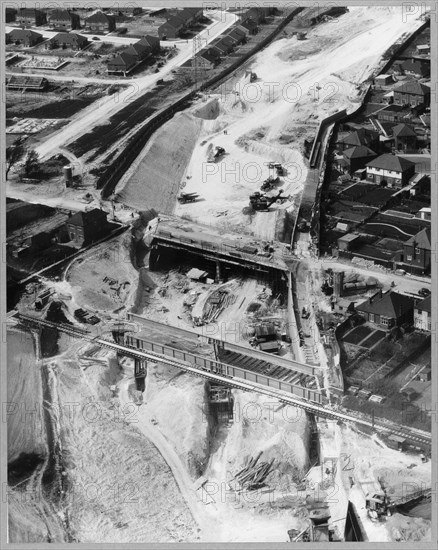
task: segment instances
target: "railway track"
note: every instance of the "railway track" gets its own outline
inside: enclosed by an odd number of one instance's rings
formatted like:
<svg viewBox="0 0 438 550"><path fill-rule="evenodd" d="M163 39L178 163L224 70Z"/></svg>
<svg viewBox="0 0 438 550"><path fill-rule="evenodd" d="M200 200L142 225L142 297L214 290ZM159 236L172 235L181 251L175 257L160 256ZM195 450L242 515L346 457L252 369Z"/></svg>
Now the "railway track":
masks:
<svg viewBox="0 0 438 550"><path fill-rule="evenodd" d="M314 395L318 393L302 387L303 395L299 396L287 391L288 384L272 378L245 371L244 376L248 373L251 378L245 378L236 374L242 369L197 356L178 350L174 350L174 357L149 349L140 349L133 345L126 344L122 345L100 337L94 336L90 331L69 325L49 321L18 313L17 317L23 322L33 324L39 324L60 330L78 338L85 339L100 346L106 347L124 355L146 361L161 362L185 371L190 374L208 379L217 383L246 391L256 392L278 400L283 403L298 407L318 417L366 426L386 435L397 435L428 449L431 447L431 434L417 429L402 427L388 421L374 421L363 414L356 411L350 411L339 408L334 410L328 404L309 399L308 395ZM194 364L186 360L183 356L190 356L195 358ZM262 379L266 383L259 383Z"/></svg>

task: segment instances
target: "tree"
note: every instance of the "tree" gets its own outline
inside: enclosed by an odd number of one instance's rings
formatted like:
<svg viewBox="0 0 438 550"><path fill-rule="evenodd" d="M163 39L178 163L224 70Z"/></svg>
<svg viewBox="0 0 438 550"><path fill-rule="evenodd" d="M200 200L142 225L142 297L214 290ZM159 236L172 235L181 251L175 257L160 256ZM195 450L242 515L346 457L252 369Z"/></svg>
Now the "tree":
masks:
<svg viewBox="0 0 438 550"><path fill-rule="evenodd" d="M11 146L6 149L6 172L5 176L7 180L10 169L20 160L23 155L24 151L24 147L23 146L22 141L19 137L19 139L15 140Z"/></svg>
<svg viewBox="0 0 438 550"><path fill-rule="evenodd" d="M40 166L39 157L38 153L34 150L28 150L26 158L23 165L23 170L26 177L30 177L33 175L38 175L40 171Z"/></svg>

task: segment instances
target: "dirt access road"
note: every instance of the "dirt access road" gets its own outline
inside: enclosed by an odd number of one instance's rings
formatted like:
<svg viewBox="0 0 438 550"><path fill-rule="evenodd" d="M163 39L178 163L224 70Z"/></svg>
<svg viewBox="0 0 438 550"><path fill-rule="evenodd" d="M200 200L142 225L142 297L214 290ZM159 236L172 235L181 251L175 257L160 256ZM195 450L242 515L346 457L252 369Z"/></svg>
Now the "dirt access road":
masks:
<svg viewBox="0 0 438 550"><path fill-rule="evenodd" d="M106 96L83 110L66 126L54 134L35 149L41 159L49 158L55 150L87 133L97 124L101 124L143 94L146 90L155 86L156 82L171 73L171 71L188 60L193 56L193 42L189 41L184 44L179 43L179 53L167 63L160 72L143 76L137 79L123 80L123 84L130 84L126 89L110 96ZM214 21L210 26L197 35L203 45L208 44L233 24L237 20L237 15L225 12L218 12L211 16Z"/></svg>

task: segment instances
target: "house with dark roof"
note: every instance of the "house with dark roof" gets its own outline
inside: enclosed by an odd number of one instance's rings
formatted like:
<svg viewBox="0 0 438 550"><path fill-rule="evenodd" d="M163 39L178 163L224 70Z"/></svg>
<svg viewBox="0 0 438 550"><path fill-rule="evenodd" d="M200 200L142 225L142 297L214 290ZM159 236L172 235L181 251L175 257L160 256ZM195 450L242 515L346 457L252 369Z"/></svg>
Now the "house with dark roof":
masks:
<svg viewBox="0 0 438 550"><path fill-rule="evenodd" d="M264 10L260 8L256 7L253 7L249 9L242 15L242 21L246 21L250 19L254 21L257 25L257 26L264 23L266 19L266 14Z"/></svg>
<svg viewBox="0 0 438 550"><path fill-rule="evenodd" d="M120 74L125 76L134 68L137 63L137 59L132 55L124 51L118 55L114 58L109 61L107 67L107 74Z"/></svg>
<svg viewBox="0 0 438 550"><path fill-rule="evenodd" d="M431 330L431 323L432 319L431 312L431 294L425 298L415 303L414 312L414 325L417 329L430 332Z"/></svg>
<svg viewBox="0 0 438 550"><path fill-rule="evenodd" d="M391 104L375 113L375 117L379 122L384 123L401 122L405 120L411 116L410 110L408 106L406 105Z"/></svg>
<svg viewBox="0 0 438 550"><path fill-rule="evenodd" d="M16 21L17 11L16 9L8 7L6 7L5 10L5 23L8 23Z"/></svg>
<svg viewBox="0 0 438 550"><path fill-rule="evenodd" d="M417 80L412 80L404 83L394 89L394 105L409 105L413 107L418 106L422 106L426 107L430 105L430 87L418 82Z"/></svg>
<svg viewBox="0 0 438 550"><path fill-rule="evenodd" d="M129 5L125 6L122 5L118 7L118 11L120 15L130 16L134 16L142 14L144 8L140 7L130 7Z"/></svg>
<svg viewBox="0 0 438 550"><path fill-rule="evenodd" d="M387 330L405 323L413 323L413 317L414 301L411 297L392 291L388 291L384 295L380 289L378 292L360 304L355 307L356 312L360 313L370 324L376 325L380 328Z"/></svg>
<svg viewBox="0 0 438 550"><path fill-rule="evenodd" d="M149 46L137 42L137 43L132 44L122 52L131 56L135 59L136 63L142 61L151 55L151 50Z"/></svg>
<svg viewBox="0 0 438 550"><path fill-rule="evenodd" d="M85 30L92 32L111 32L115 30L116 24L114 16L108 15L100 11L98 11L86 18L84 22L84 26Z"/></svg>
<svg viewBox="0 0 438 550"><path fill-rule="evenodd" d="M355 146L348 149L345 149L342 153L342 158L337 160L337 166L340 171L346 171L352 174L357 170L364 168L367 163L371 160L377 157L376 153L368 147L363 145Z"/></svg>
<svg viewBox="0 0 438 550"><path fill-rule="evenodd" d="M430 64L423 60L415 59L411 58L403 62L401 66L404 74L412 76L416 78L427 78L430 74Z"/></svg>
<svg viewBox="0 0 438 550"><path fill-rule="evenodd" d="M407 159L391 154L383 154L376 158L366 164L367 176L367 180L370 182L389 187L404 187L415 172L415 163Z"/></svg>
<svg viewBox="0 0 438 550"><path fill-rule="evenodd" d="M161 40L171 39L175 39L181 36L185 29L185 22L177 17L173 17L158 27L158 35Z"/></svg>
<svg viewBox="0 0 438 550"><path fill-rule="evenodd" d="M246 35L241 29L234 27L233 27L226 33L226 37L227 36L233 40L236 44L237 45L244 43L246 40Z"/></svg>
<svg viewBox="0 0 438 550"><path fill-rule="evenodd" d="M394 145L397 151L401 151L405 153L415 151L417 146L417 137L416 133L412 127L404 123L400 123L392 128L392 132L394 139Z"/></svg>
<svg viewBox="0 0 438 550"><path fill-rule="evenodd" d="M184 22L186 27L188 27L196 23L203 18L203 10L202 6L197 8L185 8L177 12L176 16Z"/></svg>
<svg viewBox="0 0 438 550"><path fill-rule="evenodd" d="M51 12L48 17L48 22L50 27L55 30L72 30L80 28L80 18L77 13L66 10L56 9Z"/></svg>
<svg viewBox="0 0 438 550"><path fill-rule="evenodd" d="M16 21L20 24L26 26L40 26L46 23L47 21L46 17L46 13L42 11L37 9L25 8L20 8L17 13Z"/></svg>
<svg viewBox="0 0 438 550"><path fill-rule="evenodd" d="M379 151L379 132L365 128L357 128L359 129L345 132L339 132L336 144L337 150L342 152L343 150L358 146L365 146L375 151Z"/></svg>
<svg viewBox="0 0 438 550"><path fill-rule="evenodd" d="M47 49L56 48L68 48L77 51L84 49L89 43L88 39L81 35L74 33L64 32L60 32L51 38L46 46Z"/></svg>
<svg viewBox="0 0 438 550"><path fill-rule="evenodd" d="M23 74L15 74L9 77L7 84L7 88L10 89L24 90L35 91L44 91L48 86L48 80L44 77L35 76L31 76Z"/></svg>
<svg viewBox="0 0 438 550"><path fill-rule="evenodd" d="M6 34L6 43L17 44L15 45L21 44L26 47L31 47L37 44L43 40L42 34L36 32L29 29L20 29L18 28L13 30Z"/></svg>
<svg viewBox="0 0 438 550"><path fill-rule="evenodd" d="M220 61L220 58L206 50L200 52L196 57L192 59L192 65L194 68L211 69L216 67Z"/></svg>
<svg viewBox="0 0 438 550"><path fill-rule="evenodd" d="M239 23L238 28L246 29L248 33L249 34L253 35L257 34L258 30L258 26L257 22L253 19L251 18L247 18L249 19L244 20Z"/></svg>
<svg viewBox="0 0 438 550"><path fill-rule="evenodd" d="M403 268L412 273L421 274L429 274L431 266L431 228L424 228L408 240L403 245L403 254L398 263Z"/></svg>
<svg viewBox="0 0 438 550"><path fill-rule="evenodd" d="M66 227L70 240L70 245L77 247L82 247L104 236L108 229L107 214L103 211L99 209L93 209L86 212L78 212L69 218L66 223Z"/></svg>
<svg viewBox="0 0 438 550"><path fill-rule="evenodd" d="M138 44L144 45L149 47L153 55L155 55L159 53L160 49L160 42L159 38L153 36L147 35L145 35L139 40Z"/></svg>

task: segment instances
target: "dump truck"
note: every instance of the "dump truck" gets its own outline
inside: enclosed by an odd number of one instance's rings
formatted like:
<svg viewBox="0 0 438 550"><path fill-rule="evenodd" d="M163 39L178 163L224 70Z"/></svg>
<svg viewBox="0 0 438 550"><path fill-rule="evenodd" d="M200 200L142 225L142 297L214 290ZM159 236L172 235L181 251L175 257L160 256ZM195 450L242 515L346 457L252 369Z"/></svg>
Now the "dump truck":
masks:
<svg viewBox="0 0 438 550"><path fill-rule="evenodd" d="M213 150L213 146L209 146L208 151L208 162L216 162L225 155L225 150L223 147L217 146Z"/></svg>
<svg viewBox="0 0 438 550"><path fill-rule="evenodd" d="M253 210L258 211L268 210L268 209L273 203L278 201L282 202L287 199L282 196L283 191L281 188L276 196L270 197L260 192L256 192L249 196L250 206Z"/></svg>
<svg viewBox="0 0 438 550"><path fill-rule="evenodd" d="M177 199L180 204L183 204L196 201L199 198L199 194L195 193L190 193L182 192L178 195Z"/></svg>
<svg viewBox="0 0 438 550"><path fill-rule="evenodd" d="M268 191L272 190L277 183L279 183L280 180L278 176L277 177L269 176L263 183L261 187L261 191Z"/></svg>

